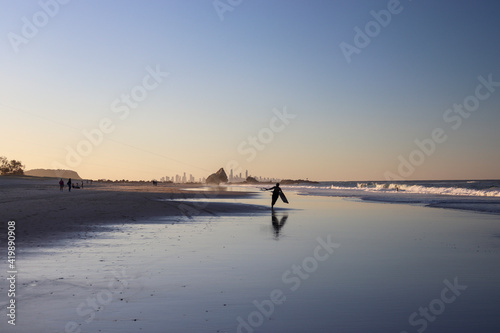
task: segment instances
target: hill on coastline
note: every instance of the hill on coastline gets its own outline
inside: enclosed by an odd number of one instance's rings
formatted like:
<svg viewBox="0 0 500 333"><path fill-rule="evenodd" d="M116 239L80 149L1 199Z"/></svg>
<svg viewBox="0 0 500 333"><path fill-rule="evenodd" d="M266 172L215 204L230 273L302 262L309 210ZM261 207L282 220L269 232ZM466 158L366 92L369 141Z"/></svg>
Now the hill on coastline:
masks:
<svg viewBox="0 0 500 333"><path fill-rule="evenodd" d="M82 179L78 174L77 172L71 170L53 169L34 169L23 172L25 175L30 176L39 177L60 178Z"/></svg>

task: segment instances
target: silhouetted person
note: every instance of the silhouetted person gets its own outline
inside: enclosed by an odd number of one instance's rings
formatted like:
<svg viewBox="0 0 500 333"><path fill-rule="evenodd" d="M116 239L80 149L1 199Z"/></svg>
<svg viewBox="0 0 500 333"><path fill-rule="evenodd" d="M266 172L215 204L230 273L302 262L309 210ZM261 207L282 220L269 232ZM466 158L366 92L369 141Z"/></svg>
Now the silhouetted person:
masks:
<svg viewBox="0 0 500 333"><path fill-rule="evenodd" d="M279 196L280 198L281 196L282 201L286 203L288 203L288 201L281 189L278 182L277 182L275 186L264 190L273 190L272 197L272 210L274 206Z"/></svg>
<svg viewBox="0 0 500 333"><path fill-rule="evenodd" d="M69 191L70 192L71 191L72 183L72 182L70 177L67 183Z"/></svg>
<svg viewBox="0 0 500 333"><path fill-rule="evenodd" d="M64 188L64 182L61 178L59 182L60 187L60 191L62 192Z"/></svg>

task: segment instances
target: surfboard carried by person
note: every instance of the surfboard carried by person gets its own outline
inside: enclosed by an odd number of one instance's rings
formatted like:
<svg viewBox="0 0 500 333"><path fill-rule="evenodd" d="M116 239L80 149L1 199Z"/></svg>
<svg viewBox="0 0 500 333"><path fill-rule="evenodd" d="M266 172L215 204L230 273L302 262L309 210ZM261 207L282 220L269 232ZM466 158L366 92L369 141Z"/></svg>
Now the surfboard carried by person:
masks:
<svg viewBox="0 0 500 333"><path fill-rule="evenodd" d="M283 202L288 204L289 203L286 197L281 189L278 182L276 185L270 188L263 190L273 190L272 197L272 206L271 204L272 210L278 198L279 196Z"/></svg>

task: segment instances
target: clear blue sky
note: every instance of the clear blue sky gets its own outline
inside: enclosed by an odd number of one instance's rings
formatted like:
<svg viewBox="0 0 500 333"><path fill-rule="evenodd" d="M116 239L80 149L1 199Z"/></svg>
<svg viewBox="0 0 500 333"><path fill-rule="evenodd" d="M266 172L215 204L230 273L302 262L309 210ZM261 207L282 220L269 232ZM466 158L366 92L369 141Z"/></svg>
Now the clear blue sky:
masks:
<svg viewBox="0 0 500 333"><path fill-rule="evenodd" d="M61 5L56 0L28 1L2 1L0 15L0 71L1 155L24 162L27 169L66 166L86 178L133 179L153 179L188 172L197 178L206 176L220 167L248 169L250 174L282 178L306 178L320 180L357 180L382 179L389 174L405 179L463 179L500 178L500 86L478 87L480 75L487 81L500 82L500 19L500 3L496 1L440 1L422 0L382 1L272 1L244 0L234 7L221 0L230 9L219 14L211 1L71 1ZM372 35L370 42L351 54L349 63L340 45L356 47L356 26ZM446 110L469 101L474 111L462 113ZM82 131L102 130L101 125L107 131L90 142ZM440 142L430 144L432 132L441 128ZM121 98L136 93L133 109ZM371 11L381 14L384 26L375 21ZM284 122L276 117L284 112L291 115ZM414 140L429 144L420 148ZM390 20L381 13L392 12ZM157 70L157 82L150 74ZM477 88L482 99L475 97Z"/></svg>

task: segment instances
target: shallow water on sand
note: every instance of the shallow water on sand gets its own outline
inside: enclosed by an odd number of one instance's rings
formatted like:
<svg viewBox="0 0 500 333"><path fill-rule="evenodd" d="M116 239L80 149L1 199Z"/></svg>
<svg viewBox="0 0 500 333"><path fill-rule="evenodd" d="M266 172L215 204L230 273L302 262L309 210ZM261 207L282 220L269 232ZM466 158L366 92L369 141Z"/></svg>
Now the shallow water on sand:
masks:
<svg viewBox="0 0 500 333"><path fill-rule="evenodd" d="M187 332L387 332L498 331L499 289L500 220L499 216L403 205L372 203L326 197L305 197L287 193L291 204L286 206L280 201L273 217L271 211L253 216L205 217L175 219L158 218L138 223L116 226L116 231L98 233L96 238L74 242L71 247L47 248L41 254L26 248L18 263L18 320L15 328L7 324L3 296L0 328L2 332ZM238 202L268 205L270 198L264 194L254 199L243 199ZM2 293L6 293L5 268L0 273Z"/></svg>

